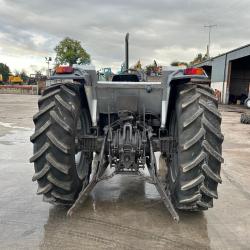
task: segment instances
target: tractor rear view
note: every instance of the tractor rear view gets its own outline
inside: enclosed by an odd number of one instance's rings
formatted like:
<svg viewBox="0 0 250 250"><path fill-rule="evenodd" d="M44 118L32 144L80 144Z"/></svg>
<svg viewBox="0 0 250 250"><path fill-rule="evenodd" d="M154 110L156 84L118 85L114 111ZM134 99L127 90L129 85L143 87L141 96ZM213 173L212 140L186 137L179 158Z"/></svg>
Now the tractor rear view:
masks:
<svg viewBox="0 0 250 250"><path fill-rule="evenodd" d="M68 67L58 67L50 79L55 83L45 89L42 96L38 101L39 111L34 115L35 131L31 138L34 145L34 154L29 161L34 162L35 172L32 180L38 182L38 194L43 194L44 200L56 204L63 204L71 206L68 212L69 216L83 203L97 182L106 180L118 174L139 175L147 181L155 185L166 207L175 220L179 222L179 216L176 209L196 211L205 210L213 206L213 200L218 198L217 187L221 181L220 170L223 159L221 155L223 138L220 127L221 121L217 100L212 89L203 84L198 84L207 78L206 73L201 69L194 68L182 69L175 71L163 71L162 82L142 82L136 73L130 73L128 66L128 34L126 40L126 69L122 74L113 76L112 81L97 81L96 71L90 67L81 68L80 66ZM166 163L167 170L164 185L159 179L155 156L155 152L160 152ZM106 175L105 171L109 166L113 171L110 175ZM144 175L143 168L148 168L150 177Z"/></svg>

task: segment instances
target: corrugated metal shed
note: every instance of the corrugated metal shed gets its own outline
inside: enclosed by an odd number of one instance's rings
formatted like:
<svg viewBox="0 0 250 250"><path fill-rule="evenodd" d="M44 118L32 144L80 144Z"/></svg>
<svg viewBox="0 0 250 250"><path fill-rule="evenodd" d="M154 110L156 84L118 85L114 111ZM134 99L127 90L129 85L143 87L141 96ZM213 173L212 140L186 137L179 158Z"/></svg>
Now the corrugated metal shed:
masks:
<svg viewBox="0 0 250 250"><path fill-rule="evenodd" d="M245 69L240 70L239 67L233 67L232 69L232 65L239 59L244 58L250 56L250 44L246 45L238 48L212 58L199 64L195 65L196 66L201 67L205 66L212 67L211 80L211 86L212 88L220 90L222 94L222 103L228 103L230 94L230 80L231 82L231 88L233 93L237 93L237 83L240 90L244 92L246 88L248 79L250 83L249 75L250 76L249 72L245 72L250 70L250 63L249 67L241 66ZM232 73L233 73L235 80L235 76L238 75L238 82L232 79ZM233 68L237 68L237 72L233 72L231 72ZM234 86L232 86L233 82L234 82Z"/></svg>

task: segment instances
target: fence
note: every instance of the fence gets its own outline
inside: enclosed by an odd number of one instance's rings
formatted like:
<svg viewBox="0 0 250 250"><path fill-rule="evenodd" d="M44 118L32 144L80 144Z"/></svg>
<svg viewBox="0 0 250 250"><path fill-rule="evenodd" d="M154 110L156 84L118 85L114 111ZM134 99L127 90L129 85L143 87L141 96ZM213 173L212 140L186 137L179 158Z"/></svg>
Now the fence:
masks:
<svg viewBox="0 0 250 250"><path fill-rule="evenodd" d="M22 94L33 95L37 95L38 93L38 91L37 86L33 85L0 85L0 94Z"/></svg>

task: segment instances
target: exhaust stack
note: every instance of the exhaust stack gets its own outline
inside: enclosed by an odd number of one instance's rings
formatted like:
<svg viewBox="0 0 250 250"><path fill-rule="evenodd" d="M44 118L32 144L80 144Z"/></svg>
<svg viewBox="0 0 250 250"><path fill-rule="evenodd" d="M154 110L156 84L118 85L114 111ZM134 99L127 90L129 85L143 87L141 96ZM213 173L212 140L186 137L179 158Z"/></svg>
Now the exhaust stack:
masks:
<svg viewBox="0 0 250 250"><path fill-rule="evenodd" d="M129 33L127 33L125 37L125 70L128 71L129 67Z"/></svg>

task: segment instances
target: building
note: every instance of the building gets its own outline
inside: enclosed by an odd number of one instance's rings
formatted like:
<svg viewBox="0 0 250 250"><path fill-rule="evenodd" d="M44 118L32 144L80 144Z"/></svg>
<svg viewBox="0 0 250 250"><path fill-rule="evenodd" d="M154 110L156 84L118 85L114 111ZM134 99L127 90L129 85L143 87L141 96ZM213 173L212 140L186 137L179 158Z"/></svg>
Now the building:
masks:
<svg viewBox="0 0 250 250"><path fill-rule="evenodd" d="M221 93L221 102L225 104L231 103L235 103L237 100L244 99L244 96L248 96L249 92L250 80L250 44L248 44L215 57L194 66L203 68L211 79L211 87L220 91Z"/></svg>

